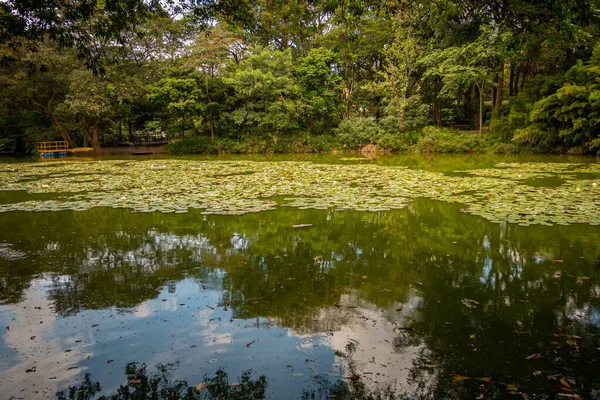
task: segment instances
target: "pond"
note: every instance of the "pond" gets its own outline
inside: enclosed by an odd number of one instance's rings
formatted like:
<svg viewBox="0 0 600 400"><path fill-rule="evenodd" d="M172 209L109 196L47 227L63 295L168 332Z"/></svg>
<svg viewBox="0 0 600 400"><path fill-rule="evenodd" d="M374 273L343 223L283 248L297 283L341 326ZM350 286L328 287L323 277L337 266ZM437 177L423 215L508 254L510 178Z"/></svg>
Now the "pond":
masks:
<svg viewBox="0 0 600 400"><path fill-rule="evenodd" d="M0 385L3 398L151 398L153 391L163 398L548 398L600 398L600 187L600 166L596 159L556 157L385 156L373 159L339 155L322 157L143 158L81 162L27 162L0 160Z"/></svg>

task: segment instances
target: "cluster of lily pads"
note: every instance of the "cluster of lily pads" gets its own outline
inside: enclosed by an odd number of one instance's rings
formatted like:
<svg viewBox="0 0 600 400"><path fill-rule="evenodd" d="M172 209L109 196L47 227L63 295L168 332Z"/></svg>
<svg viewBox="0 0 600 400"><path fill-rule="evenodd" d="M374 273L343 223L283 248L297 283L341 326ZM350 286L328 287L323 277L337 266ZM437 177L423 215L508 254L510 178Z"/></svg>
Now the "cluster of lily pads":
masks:
<svg viewBox="0 0 600 400"><path fill-rule="evenodd" d="M81 211L96 207L128 208L138 212L186 212L191 208L201 209L208 214L239 214L273 209L278 206L323 209L331 208L364 211L382 211L406 207L413 198L423 197L441 201L464 204L464 211L497 222L506 221L523 225L536 224L561 224L582 223L600 225L600 188L595 179L600 177L598 164L548 163L502 163L491 169L460 171L456 175L363 163L338 165L306 162L286 162L151 160L144 161L110 160L112 161L0 164L0 190L34 193L53 193L57 196L52 200L27 201L0 205L0 211L47 211L68 210ZM558 177L562 184L552 187L538 187L526 184L525 180Z"/></svg>

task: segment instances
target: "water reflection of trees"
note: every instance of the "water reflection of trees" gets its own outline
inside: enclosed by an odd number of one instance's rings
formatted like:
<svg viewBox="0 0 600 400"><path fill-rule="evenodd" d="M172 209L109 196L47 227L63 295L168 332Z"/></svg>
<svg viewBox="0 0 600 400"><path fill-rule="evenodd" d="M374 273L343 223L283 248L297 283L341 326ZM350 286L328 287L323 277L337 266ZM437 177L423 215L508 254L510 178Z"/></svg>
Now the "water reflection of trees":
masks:
<svg viewBox="0 0 600 400"><path fill-rule="evenodd" d="M424 350L414 369L414 381L423 381L423 396L440 396L442 388L458 386L449 381L452 375L498 376L509 372L520 378L520 384L541 390L547 389L523 361L524 355L543 352L546 362L536 366L579 378L582 386L590 387L594 381L588 372L596 358L600 285L597 267L599 230L588 226L548 227L493 224L474 216L458 213L458 207L424 200L413 202L407 210L387 213L363 213L286 209L266 213L231 216L133 214L122 210L94 210L83 213L45 213L31 217L18 212L2 216L16 236L15 246L30 256L24 259L0 262L0 302L17 303L32 277L44 274L54 279L50 294L59 315L70 315L86 309L130 308L156 296L166 284L190 277L224 291L222 302L230 305L236 318L270 317L300 333L338 329L345 321L329 310L347 293L357 293L358 298L382 308L394 308L415 296L421 300L405 323L415 330L396 342L397 352L407 345L422 344ZM554 334L572 334L586 338L576 343L579 351ZM292 230L291 225L310 222L313 228ZM480 303L474 308L467 308L461 299L472 299ZM424 364L436 364L433 374L422 368Z"/></svg>
<svg viewBox="0 0 600 400"><path fill-rule="evenodd" d="M196 386L189 386L187 382L179 380L174 380L169 376L169 365L158 365L155 372L149 372L145 364L132 362L125 367L126 383L120 386L115 393L99 396L98 400L123 400L168 399L174 400L217 399L245 400L264 399L267 384L265 375L260 376L256 379L252 379L251 372L246 370L236 382L231 382L226 372L220 369L211 377L205 375L203 381ZM90 374L86 374L82 382L56 394L57 400L89 400L96 397L102 390L100 382L94 382Z"/></svg>

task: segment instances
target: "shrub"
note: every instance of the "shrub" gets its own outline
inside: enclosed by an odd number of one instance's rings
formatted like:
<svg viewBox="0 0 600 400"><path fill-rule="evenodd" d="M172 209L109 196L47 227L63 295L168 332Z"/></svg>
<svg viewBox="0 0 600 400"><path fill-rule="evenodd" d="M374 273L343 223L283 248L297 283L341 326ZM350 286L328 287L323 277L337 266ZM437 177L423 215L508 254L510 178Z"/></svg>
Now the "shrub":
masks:
<svg viewBox="0 0 600 400"><path fill-rule="evenodd" d="M423 136L418 142L415 147L416 151L422 153L469 153L480 152L484 150L483 140L480 136L472 134L461 134L453 130L447 128L427 127L423 131Z"/></svg>
<svg viewBox="0 0 600 400"><path fill-rule="evenodd" d="M373 120L366 118L357 118L359 119L343 120L340 124L333 132L340 144L346 148L354 151L364 145L376 143L381 131L376 122Z"/></svg>
<svg viewBox="0 0 600 400"><path fill-rule="evenodd" d="M377 147L380 149L392 152L405 152L410 150L412 146L417 143L421 135L420 131L412 131L406 132L393 134L389 133L382 134L379 138L377 142Z"/></svg>

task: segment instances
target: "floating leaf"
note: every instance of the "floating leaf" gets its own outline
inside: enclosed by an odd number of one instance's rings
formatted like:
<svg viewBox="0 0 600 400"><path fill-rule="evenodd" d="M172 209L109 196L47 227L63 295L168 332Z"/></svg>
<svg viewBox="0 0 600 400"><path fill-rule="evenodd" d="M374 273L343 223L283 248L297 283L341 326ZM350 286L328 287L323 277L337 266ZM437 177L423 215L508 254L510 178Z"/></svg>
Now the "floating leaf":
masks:
<svg viewBox="0 0 600 400"><path fill-rule="evenodd" d="M196 389L196 390L200 391L208 387L210 385L206 382L199 382L201 383L197 383L195 387Z"/></svg>
<svg viewBox="0 0 600 400"><path fill-rule="evenodd" d="M453 376L452 379L457 382L463 381L466 380L470 380L474 378L470 377L457 375L455 376Z"/></svg>

